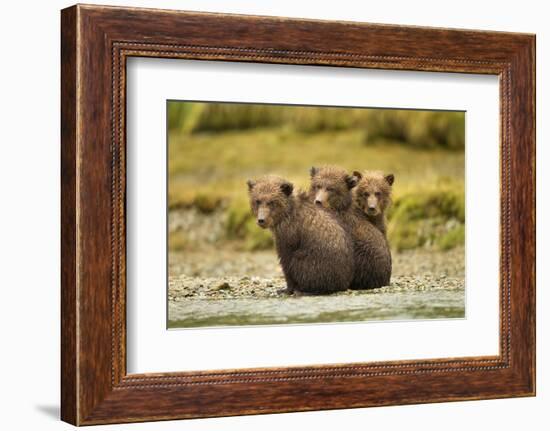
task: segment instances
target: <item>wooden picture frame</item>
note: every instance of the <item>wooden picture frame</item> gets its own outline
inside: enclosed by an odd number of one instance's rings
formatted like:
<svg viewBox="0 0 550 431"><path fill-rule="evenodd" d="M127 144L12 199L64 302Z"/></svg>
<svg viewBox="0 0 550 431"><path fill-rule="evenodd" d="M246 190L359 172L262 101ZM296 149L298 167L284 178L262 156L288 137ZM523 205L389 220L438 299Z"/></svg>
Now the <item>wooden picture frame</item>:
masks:
<svg viewBox="0 0 550 431"><path fill-rule="evenodd" d="M401 26L110 7L77 5L63 10L61 23L62 231L61 419L79 425L376 406L526 396L535 395L535 35ZM500 76L501 217L500 222L500 355L492 356L278 368L144 374L126 374L125 269L125 121L125 60L132 56L336 66L362 68L491 74Z"/></svg>

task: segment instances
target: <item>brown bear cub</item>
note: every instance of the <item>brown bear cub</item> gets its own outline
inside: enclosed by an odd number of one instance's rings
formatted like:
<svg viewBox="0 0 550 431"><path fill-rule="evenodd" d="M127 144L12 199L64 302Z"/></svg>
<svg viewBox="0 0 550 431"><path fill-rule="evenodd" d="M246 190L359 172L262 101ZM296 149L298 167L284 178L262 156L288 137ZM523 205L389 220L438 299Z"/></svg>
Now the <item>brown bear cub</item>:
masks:
<svg viewBox="0 0 550 431"><path fill-rule="evenodd" d="M354 253L354 276L350 289L370 289L389 285L392 268L391 252L385 234L385 230L381 229L373 222L375 214L367 215L362 206L353 202L353 190L362 179L361 175L356 173L349 175L345 170L335 167L328 166L320 168L312 167L311 171L310 200L318 206L329 210L335 214L345 228L353 243Z"/></svg>
<svg viewBox="0 0 550 431"><path fill-rule="evenodd" d="M293 193L293 185L284 179L273 176L267 176L254 181L248 180L250 204L258 225L262 228L271 230L274 236L277 251L287 285L287 293L324 294L349 289L354 273L353 262L353 246L349 237L336 218L327 212L318 210L309 200L307 194L301 192Z"/></svg>
<svg viewBox="0 0 550 431"><path fill-rule="evenodd" d="M370 221L386 235L386 211L391 204L391 196L392 186L394 182L394 174L385 175L379 171L366 171L363 175L354 170L353 177L360 179L353 191L355 205L362 210Z"/></svg>

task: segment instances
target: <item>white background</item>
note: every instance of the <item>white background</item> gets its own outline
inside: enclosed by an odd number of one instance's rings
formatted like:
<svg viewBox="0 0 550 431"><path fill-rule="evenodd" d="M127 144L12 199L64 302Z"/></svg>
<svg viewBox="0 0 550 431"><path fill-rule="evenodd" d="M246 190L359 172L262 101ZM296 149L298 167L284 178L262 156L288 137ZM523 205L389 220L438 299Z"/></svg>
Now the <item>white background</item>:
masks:
<svg viewBox="0 0 550 431"><path fill-rule="evenodd" d="M499 225L493 221L499 218L499 83L497 76L446 73L367 70L344 68L256 64L141 58L128 61L128 116L127 171L128 175L127 224L128 373L360 362L469 356L489 356L498 354L499 298ZM318 325L285 325L236 328L202 328L166 331L166 195L166 99L317 104L429 109L452 109L466 111L466 250L466 319L427 320Z"/></svg>
<svg viewBox="0 0 550 431"><path fill-rule="evenodd" d="M4 429L70 429L69 425L58 422L59 396L59 53L59 10L70 2L52 0L47 2L4 2L1 15L2 55L0 87L1 102L0 153L1 204L0 219L0 285L3 295L0 305L2 336L0 396L2 404L0 424ZM485 2L464 0L450 4L434 1L359 2L352 0L326 2L269 0L251 2L231 0L153 1L101 2L113 4L227 12L449 27L531 32L537 33L538 194L538 269L537 274L538 396L534 398L482 401L290 414L98 427L107 429L250 430L312 427L318 430L379 428L417 430L466 430L484 427L501 430L546 429L550 420L548 409L550 399L548 294L544 291L550 280L543 263L548 260L549 228L541 221L550 218L549 194L543 188L550 180L550 153L547 145L550 129L544 119L550 117L549 67L550 33L544 2L525 0L521 2L489 1Z"/></svg>

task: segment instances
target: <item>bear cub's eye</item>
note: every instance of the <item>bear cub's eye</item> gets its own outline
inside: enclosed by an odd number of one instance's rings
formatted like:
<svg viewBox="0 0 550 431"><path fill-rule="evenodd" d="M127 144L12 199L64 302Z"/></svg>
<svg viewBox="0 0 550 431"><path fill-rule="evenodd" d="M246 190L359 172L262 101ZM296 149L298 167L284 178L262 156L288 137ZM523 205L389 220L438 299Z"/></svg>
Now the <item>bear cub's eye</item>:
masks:
<svg viewBox="0 0 550 431"><path fill-rule="evenodd" d="M380 197L381 193L379 192L375 192L375 196L378 197Z"/></svg>
<svg viewBox="0 0 550 431"><path fill-rule="evenodd" d="M261 203L261 201L259 200L257 200L255 201L256 205L260 205Z"/></svg>

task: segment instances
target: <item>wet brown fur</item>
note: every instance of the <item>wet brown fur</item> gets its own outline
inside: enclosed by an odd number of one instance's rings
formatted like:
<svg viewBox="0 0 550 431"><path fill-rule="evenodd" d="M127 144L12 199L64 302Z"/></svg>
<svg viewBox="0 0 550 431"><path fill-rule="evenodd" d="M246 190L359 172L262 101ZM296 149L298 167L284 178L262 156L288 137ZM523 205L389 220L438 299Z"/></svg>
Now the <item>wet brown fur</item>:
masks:
<svg viewBox="0 0 550 431"><path fill-rule="evenodd" d="M277 251L286 281L288 293L296 292L306 294L323 294L349 289L354 273L353 262L353 246L349 237L334 216L328 212L317 209L310 201L307 194L302 192L293 192L293 185L280 177L268 176L248 182L251 209L258 223L263 220L259 227L270 229L274 236Z"/></svg>
<svg viewBox="0 0 550 431"><path fill-rule="evenodd" d="M311 169L311 184L309 193L310 201L315 202L317 206L321 206L333 212L342 223L353 242L354 250L354 277L351 285L351 289L369 289L389 285L392 268L391 252L385 234L385 230L381 229L360 207L355 205L353 201L353 190L361 179L361 175L356 173L350 175L343 169L329 166Z"/></svg>

